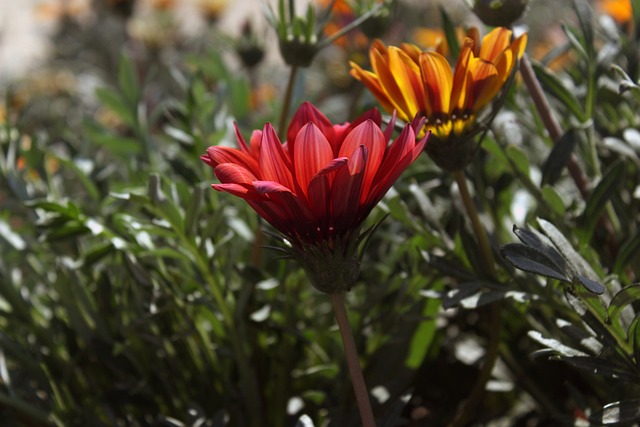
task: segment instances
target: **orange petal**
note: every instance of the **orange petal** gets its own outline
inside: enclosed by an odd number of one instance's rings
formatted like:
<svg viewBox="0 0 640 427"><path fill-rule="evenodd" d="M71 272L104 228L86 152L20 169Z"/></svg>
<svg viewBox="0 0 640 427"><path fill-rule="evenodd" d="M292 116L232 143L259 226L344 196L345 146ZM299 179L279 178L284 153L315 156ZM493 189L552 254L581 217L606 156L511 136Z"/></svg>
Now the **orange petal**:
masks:
<svg viewBox="0 0 640 427"><path fill-rule="evenodd" d="M389 47L389 68L403 96L403 103L401 104L405 111L411 118L416 115L419 111L424 109L425 103L422 81L420 74L420 69L416 62L412 60L410 56L403 51L395 47Z"/></svg>
<svg viewBox="0 0 640 427"><path fill-rule="evenodd" d="M502 86L502 82L499 77L496 67L490 62L475 58L470 61L469 67L470 85L468 95L466 110L470 110L476 112L486 105L499 91Z"/></svg>
<svg viewBox="0 0 640 427"><path fill-rule="evenodd" d="M398 112L399 117L408 122L413 116L412 112L407 110L407 106L404 97L403 91L409 90L406 88L401 88L396 81L394 74L391 72L388 61L388 56L383 56L378 53L374 53L372 60L372 65L374 73L376 74L379 82L384 91L387 95L387 100Z"/></svg>
<svg viewBox="0 0 640 427"><path fill-rule="evenodd" d="M469 62L473 55L472 51L474 42L473 39L465 38L455 68L452 85L452 91L450 105L450 113L455 109L463 110L465 106L468 88L468 68Z"/></svg>
<svg viewBox="0 0 640 427"><path fill-rule="evenodd" d="M450 105L453 81L453 77L451 67L446 58L439 54L434 52L425 52L420 57L420 65L425 93L426 93L426 109L425 113L428 117L435 113L441 113L448 114L450 111Z"/></svg>
<svg viewBox="0 0 640 427"><path fill-rule="evenodd" d="M512 31L502 27L497 27L489 33L483 38L481 47L480 48L479 57L488 61L493 61L498 55L509 47L511 40Z"/></svg>

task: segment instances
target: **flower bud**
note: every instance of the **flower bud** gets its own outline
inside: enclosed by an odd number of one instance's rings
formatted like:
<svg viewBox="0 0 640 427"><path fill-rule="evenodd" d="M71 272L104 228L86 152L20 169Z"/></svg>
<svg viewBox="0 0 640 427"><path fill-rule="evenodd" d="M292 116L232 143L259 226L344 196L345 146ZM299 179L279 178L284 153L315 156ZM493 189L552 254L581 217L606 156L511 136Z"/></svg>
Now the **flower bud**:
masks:
<svg viewBox="0 0 640 427"><path fill-rule="evenodd" d="M497 27L501 26L505 27L509 27L522 16L528 4L528 0L471 0L474 13L487 25Z"/></svg>

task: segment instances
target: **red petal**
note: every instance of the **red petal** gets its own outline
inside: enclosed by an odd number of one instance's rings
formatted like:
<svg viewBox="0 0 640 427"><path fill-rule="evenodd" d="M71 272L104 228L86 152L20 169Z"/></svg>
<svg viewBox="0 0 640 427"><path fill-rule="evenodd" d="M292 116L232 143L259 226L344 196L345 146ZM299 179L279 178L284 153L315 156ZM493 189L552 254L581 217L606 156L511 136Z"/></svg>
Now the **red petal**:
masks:
<svg viewBox="0 0 640 427"><path fill-rule="evenodd" d="M258 164L254 158L243 152L235 148L220 146L212 146L207 149L207 153L205 156L209 158L208 162L204 157L203 160L210 166L214 168L220 164L229 163L240 165L249 170L256 175L258 174Z"/></svg>
<svg viewBox="0 0 640 427"><path fill-rule="evenodd" d="M348 164L348 160L345 156L332 160L315 175L309 184L307 197L310 206L316 217L321 230L327 230L329 225L329 218L331 214L330 206L331 204L330 191L334 177L330 175L337 171Z"/></svg>
<svg viewBox="0 0 640 427"><path fill-rule="evenodd" d="M240 184L232 183L227 183L225 184L213 184L212 186L215 190L228 193L246 200L249 201L249 200L258 201L264 200L265 198L256 193L255 189L253 187Z"/></svg>
<svg viewBox="0 0 640 427"><path fill-rule="evenodd" d="M296 150L290 145L293 145L299 132L307 123L311 122L315 124L328 141L332 141L335 140L335 133L332 124L327 117L322 114L314 105L308 102L304 102L298 109L294 115L287 131L287 142L289 145L288 149L290 154Z"/></svg>
<svg viewBox="0 0 640 427"><path fill-rule="evenodd" d="M333 160L333 150L327 139L320 129L312 122L307 124L298 132L295 143L293 155L294 161L295 177L303 192L307 195L309 184L315 175L324 167Z"/></svg>
<svg viewBox="0 0 640 427"><path fill-rule="evenodd" d="M259 160L259 167L260 173L259 178L266 181L272 181L280 183L291 190L295 188L291 171L291 162L284 150L282 145L275 131L268 122L263 129Z"/></svg>
<svg viewBox="0 0 640 427"><path fill-rule="evenodd" d="M359 225L362 220L360 217L360 203L359 203L367 159L367 149L364 145L360 145L350 157L348 167L341 168L337 173L331 189L331 194L332 216L337 234L343 233L352 229Z"/></svg>
<svg viewBox="0 0 640 427"><path fill-rule="evenodd" d="M354 153L357 153L359 146L365 146L368 154L364 172L362 190L361 195L362 199L357 199L362 202L367 196L374 178L383 159L386 148L387 142L384 135L379 127L371 120L367 120L359 125L346 136L340 150L340 156L345 156L350 157L349 166L353 168L351 158Z"/></svg>
<svg viewBox="0 0 640 427"><path fill-rule="evenodd" d="M229 163L224 163L215 167L214 172L216 176L220 181L222 183L250 184L257 179L253 173L240 165Z"/></svg>
<svg viewBox="0 0 640 427"><path fill-rule="evenodd" d="M429 134L428 132L416 145L415 140L415 133L411 127L407 124L402 132L389 148L383 162L376 176L368 197L364 205L372 207L379 202L402 173L421 153L427 141Z"/></svg>

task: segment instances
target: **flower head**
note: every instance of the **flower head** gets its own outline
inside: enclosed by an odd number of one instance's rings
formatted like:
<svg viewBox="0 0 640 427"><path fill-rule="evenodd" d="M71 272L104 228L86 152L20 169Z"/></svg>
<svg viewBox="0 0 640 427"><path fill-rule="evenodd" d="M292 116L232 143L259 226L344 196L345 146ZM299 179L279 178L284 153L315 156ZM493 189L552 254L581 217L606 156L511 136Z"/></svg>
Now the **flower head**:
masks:
<svg viewBox="0 0 640 427"><path fill-rule="evenodd" d="M218 146L210 147L202 158L214 171L221 183L212 185L216 190L230 193L245 199L258 214L286 236L292 246L292 255L301 262L316 287L326 292L347 291L355 279L358 264L356 252L360 227L370 212L401 174L419 155L426 143L426 135L417 143L415 129L423 123L406 127L393 143L388 145L393 129L393 122L383 131L381 127L381 114L376 110L370 110L351 123L334 125L310 103L304 103L296 112L288 129L284 145L269 122L261 131L255 130L248 144L236 128L236 136L240 149Z"/></svg>
<svg viewBox="0 0 640 427"><path fill-rule="evenodd" d="M415 45L405 44L399 47L391 46L387 47L377 40L373 44L369 53L373 71L366 71L353 62L351 74L365 85L387 111L395 110L402 120L409 121L417 115L423 115L427 118L426 125L437 140L462 139L476 128L478 113L495 98L507 81L518 59L523 55L527 39L526 33L511 42L512 31L499 27L487 34L480 43L477 29L470 30L463 42L454 71L447 59L439 52L423 51Z"/></svg>

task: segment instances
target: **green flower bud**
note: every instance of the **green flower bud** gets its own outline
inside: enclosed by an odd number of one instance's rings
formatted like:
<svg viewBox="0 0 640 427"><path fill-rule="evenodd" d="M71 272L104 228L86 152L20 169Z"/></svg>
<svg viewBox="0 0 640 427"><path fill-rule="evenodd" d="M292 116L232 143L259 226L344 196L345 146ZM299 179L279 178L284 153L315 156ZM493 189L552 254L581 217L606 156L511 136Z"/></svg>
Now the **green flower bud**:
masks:
<svg viewBox="0 0 640 427"><path fill-rule="evenodd" d="M499 27L497 26L509 27L522 16L528 4L528 0L472 0L471 6L474 12L486 25Z"/></svg>

